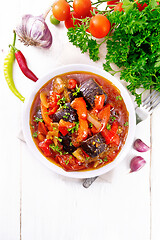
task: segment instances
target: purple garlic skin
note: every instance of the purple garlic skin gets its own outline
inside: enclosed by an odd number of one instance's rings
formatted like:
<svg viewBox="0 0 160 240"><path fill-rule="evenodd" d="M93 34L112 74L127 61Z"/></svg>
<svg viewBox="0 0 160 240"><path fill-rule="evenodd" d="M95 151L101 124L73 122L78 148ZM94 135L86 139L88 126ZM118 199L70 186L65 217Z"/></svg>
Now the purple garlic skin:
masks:
<svg viewBox="0 0 160 240"><path fill-rule="evenodd" d="M138 151L139 152L145 152L149 150L150 149L142 140L139 139L135 140L135 141L133 145L134 149Z"/></svg>
<svg viewBox="0 0 160 240"><path fill-rule="evenodd" d="M130 172L135 172L141 169L146 163L146 161L141 156L137 156L133 158L130 163Z"/></svg>
<svg viewBox="0 0 160 240"><path fill-rule="evenodd" d="M50 48L52 44L52 36L50 31L45 21L45 17L44 19L43 15L39 16L34 16L29 14L22 16L22 21L20 25L16 27L16 32L20 39L24 44L25 45L30 46L28 45L44 48Z"/></svg>

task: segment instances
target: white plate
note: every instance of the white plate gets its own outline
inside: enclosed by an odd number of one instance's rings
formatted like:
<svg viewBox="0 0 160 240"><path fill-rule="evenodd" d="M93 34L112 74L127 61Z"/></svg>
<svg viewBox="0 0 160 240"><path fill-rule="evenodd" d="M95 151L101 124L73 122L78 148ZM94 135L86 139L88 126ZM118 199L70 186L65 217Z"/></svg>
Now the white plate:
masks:
<svg viewBox="0 0 160 240"><path fill-rule="evenodd" d="M62 175L69 177L76 178L87 178L101 175L109 171L115 167L121 161L125 158L125 156L129 151L133 142L135 133L136 122L135 115L135 111L133 103L127 90L117 79L110 74L99 68L94 67L89 65L77 64L71 64L73 65L68 65L54 69L49 73L42 77L36 82L32 92L28 98L26 98L24 106L23 118L22 125L24 137L26 142L34 156L49 168L55 172ZM70 72L81 71L94 73L103 77L107 79L119 89L127 108L129 115L129 126L127 138L125 143L120 152L117 156L114 161L98 169L87 171L71 172L67 172L62 169L45 158L37 148L32 138L30 128L30 112L31 106L36 94L41 87L47 82L54 77L61 74Z"/></svg>

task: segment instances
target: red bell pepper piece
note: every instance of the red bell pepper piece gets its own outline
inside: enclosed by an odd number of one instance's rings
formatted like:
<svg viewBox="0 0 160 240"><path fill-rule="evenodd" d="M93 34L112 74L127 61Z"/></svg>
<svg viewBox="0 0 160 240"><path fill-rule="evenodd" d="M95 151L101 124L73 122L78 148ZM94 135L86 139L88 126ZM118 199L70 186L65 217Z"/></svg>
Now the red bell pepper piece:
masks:
<svg viewBox="0 0 160 240"><path fill-rule="evenodd" d="M87 119L87 112L86 103L83 98L84 97L79 97L81 98L76 98L72 101L71 106L73 108L76 110L77 110L78 117L82 119Z"/></svg>
<svg viewBox="0 0 160 240"><path fill-rule="evenodd" d="M77 142L79 142L83 141L87 138L88 134L88 124L87 120L81 119L80 117L79 121L79 125L78 132Z"/></svg>
<svg viewBox="0 0 160 240"><path fill-rule="evenodd" d="M68 84L68 89L72 89L76 88L77 82L75 79L69 79Z"/></svg>
<svg viewBox="0 0 160 240"><path fill-rule="evenodd" d="M75 123L67 122L62 119L59 121L59 123L58 128L61 133L65 136L67 133L68 135L68 129L70 129L74 127L75 125Z"/></svg>
<svg viewBox="0 0 160 240"><path fill-rule="evenodd" d="M98 117L100 120L101 118L101 122L102 126L101 131L106 128L108 122L110 117L110 108L111 108L109 104L107 105L99 112Z"/></svg>
<svg viewBox="0 0 160 240"><path fill-rule="evenodd" d="M42 117L48 128L48 129L52 130L51 124L52 122L51 118L48 116L48 111L46 107L42 104L42 101L41 103L41 111Z"/></svg>
<svg viewBox="0 0 160 240"><path fill-rule="evenodd" d="M49 145L53 143L52 140L48 139L43 140L45 141L39 143L39 146L42 150L45 156L49 157L50 155L51 157L51 153Z"/></svg>
<svg viewBox="0 0 160 240"><path fill-rule="evenodd" d="M115 135L116 135L118 128L118 122L114 121L116 122L113 122L111 129L112 130L108 130L105 128L101 133L104 138L105 138L106 144L108 144L112 142Z"/></svg>

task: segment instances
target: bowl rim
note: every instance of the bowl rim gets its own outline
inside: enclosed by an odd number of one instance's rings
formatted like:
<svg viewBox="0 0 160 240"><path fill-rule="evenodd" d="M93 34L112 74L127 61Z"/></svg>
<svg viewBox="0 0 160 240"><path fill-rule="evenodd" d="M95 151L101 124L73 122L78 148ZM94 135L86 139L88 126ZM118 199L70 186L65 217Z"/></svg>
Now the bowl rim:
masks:
<svg viewBox="0 0 160 240"><path fill-rule="evenodd" d="M22 120L22 129L25 140L32 154L46 166L50 169L56 173L67 177L76 178L88 178L92 177L99 176L106 173L116 167L125 157L131 147L133 143L134 138L135 134L136 124L135 110L133 102L127 90L118 79L117 79L109 73L103 70L102 68L91 65L83 64L70 64L59 67L55 68L51 71L40 78L35 84L33 88L31 93L27 96L24 104ZM64 170L48 160L40 151L35 144L31 135L29 120L30 120L30 109L35 96L41 87L47 82L51 79L61 74L66 73L76 72L81 71L85 72L94 73L101 76L105 78L109 81L119 89L124 101L126 105L127 110L129 114L129 123L128 134L124 145L121 150L118 154L114 161L100 168L94 170L84 171L80 171L68 172Z"/></svg>

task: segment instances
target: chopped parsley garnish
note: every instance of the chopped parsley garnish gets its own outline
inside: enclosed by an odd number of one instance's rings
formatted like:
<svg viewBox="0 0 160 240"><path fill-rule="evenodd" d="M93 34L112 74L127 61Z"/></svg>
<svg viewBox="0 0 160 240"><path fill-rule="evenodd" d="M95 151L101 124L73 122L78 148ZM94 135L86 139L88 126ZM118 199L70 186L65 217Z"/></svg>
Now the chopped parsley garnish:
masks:
<svg viewBox="0 0 160 240"><path fill-rule="evenodd" d="M73 132L78 131L79 126L79 122L74 122L75 124L75 126L71 128L68 128L68 131L72 133L75 133Z"/></svg>
<svg viewBox="0 0 160 240"><path fill-rule="evenodd" d="M122 100L122 98L119 94L119 96L116 96L116 100Z"/></svg>
<svg viewBox="0 0 160 240"><path fill-rule="evenodd" d="M69 160L66 160L65 163L67 166L69 162Z"/></svg>
<svg viewBox="0 0 160 240"><path fill-rule="evenodd" d="M93 126L93 124L91 123L89 123L89 127L92 128Z"/></svg>
<svg viewBox="0 0 160 240"><path fill-rule="evenodd" d="M76 86L75 92L73 92L73 96L77 96L80 92L80 87L78 87L77 83Z"/></svg>
<svg viewBox="0 0 160 240"><path fill-rule="evenodd" d="M106 130L111 130L111 126L108 122L106 128L108 129Z"/></svg>
<svg viewBox="0 0 160 240"><path fill-rule="evenodd" d="M116 118L115 116L111 116L111 120L113 121L117 119Z"/></svg>
<svg viewBox="0 0 160 240"><path fill-rule="evenodd" d="M106 156L103 160L105 162L109 161L108 160Z"/></svg>
<svg viewBox="0 0 160 240"><path fill-rule="evenodd" d="M55 138L60 142L62 142L62 139L56 136L53 137Z"/></svg>
<svg viewBox="0 0 160 240"><path fill-rule="evenodd" d="M70 116L70 113L64 113L66 114L62 117L66 119Z"/></svg>
<svg viewBox="0 0 160 240"><path fill-rule="evenodd" d="M43 119L41 118L35 117L34 121L38 123L39 122L43 122Z"/></svg>
<svg viewBox="0 0 160 240"><path fill-rule="evenodd" d="M90 158L91 157L86 157L87 162Z"/></svg>
<svg viewBox="0 0 160 240"><path fill-rule="evenodd" d="M126 122L125 121L124 126L128 126L129 124L130 123Z"/></svg>
<svg viewBox="0 0 160 240"><path fill-rule="evenodd" d="M56 152L60 153L61 156L63 154L61 150L58 145L56 147L54 143L50 144L49 147L54 151L58 151Z"/></svg>
<svg viewBox="0 0 160 240"><path fill-rule="evenodd" d="M57 105L59 105L58 111L59 110L63 108L67 108L66 104L65 106L66 100L65 96L64 98L63 96L62 98L58 100Z"/></svg>
<svg viewBox="0 0 160 240"><path fill-rule="evenodd" d="M32 136L35 138L37 138L38 134L38 132L34 132Z"/></svg>

